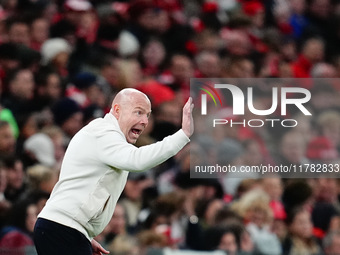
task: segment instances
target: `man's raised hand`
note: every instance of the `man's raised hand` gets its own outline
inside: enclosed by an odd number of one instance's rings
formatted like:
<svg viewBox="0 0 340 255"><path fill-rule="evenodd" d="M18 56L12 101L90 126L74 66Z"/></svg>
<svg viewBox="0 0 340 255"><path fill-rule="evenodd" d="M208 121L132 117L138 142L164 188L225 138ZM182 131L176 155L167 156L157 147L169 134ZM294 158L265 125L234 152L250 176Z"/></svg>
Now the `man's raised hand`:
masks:
<svg viewBox="0 0 340 255"><path fill-rule="evenodd" d="M182 125L182 129L187 136L189 137L193 134L194 128L194 124L192 114L193 108L194 106L192 102L193 101L191 97L190 96L188 100L186 103L183 108Z"/></svg>

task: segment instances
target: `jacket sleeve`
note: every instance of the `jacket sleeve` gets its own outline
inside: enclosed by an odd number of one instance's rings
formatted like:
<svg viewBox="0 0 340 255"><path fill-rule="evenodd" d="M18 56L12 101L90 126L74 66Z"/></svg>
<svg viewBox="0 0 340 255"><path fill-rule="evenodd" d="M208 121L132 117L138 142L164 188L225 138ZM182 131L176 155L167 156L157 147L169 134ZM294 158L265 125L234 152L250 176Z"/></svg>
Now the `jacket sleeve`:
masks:
<svg viewBox="0 0 340 255"><path fill-rule="evenodd" d="M179 130L174 134L165 138L161 141L150 145L143 146L138 148L131 144L127 143L125 137L119 132L109 132L97 138L96 149L97 155L102 162L112 167L123 170L132 171L143 171L151 168L165 161L179 152L190 140L185 134L183 130Z"/></svg>

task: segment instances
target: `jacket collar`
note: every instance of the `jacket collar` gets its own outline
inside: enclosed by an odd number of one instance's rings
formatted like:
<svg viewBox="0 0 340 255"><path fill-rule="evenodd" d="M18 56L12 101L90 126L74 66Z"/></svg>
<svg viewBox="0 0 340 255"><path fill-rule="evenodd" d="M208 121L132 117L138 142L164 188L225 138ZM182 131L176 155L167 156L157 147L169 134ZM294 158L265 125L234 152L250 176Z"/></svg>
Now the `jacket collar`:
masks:
<svg viewBox="0 0 340 255"><path fill-rule="evenodd" d="M111 111L104 116L104 120L110 123L111 126L112 124L112 129L114 129L114 130L119 132L124 138L126 141L126 138L124 134L121 130L117 119L115 117L111 112Z"/></svg>
<svg viewBox="0 0 340 255"><path fill-rule="evenodd" d="M117 119L115 118L111 112L111 111L104 116L104 120L105 120L111 123L120 130L119 124Z"/></svg>

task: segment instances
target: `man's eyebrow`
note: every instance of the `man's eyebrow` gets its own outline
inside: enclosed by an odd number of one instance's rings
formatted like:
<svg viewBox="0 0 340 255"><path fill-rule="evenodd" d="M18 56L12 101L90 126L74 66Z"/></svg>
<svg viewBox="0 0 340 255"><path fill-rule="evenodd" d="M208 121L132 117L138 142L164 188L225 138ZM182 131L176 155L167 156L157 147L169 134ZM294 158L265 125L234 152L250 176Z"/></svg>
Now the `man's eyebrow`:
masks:
<svg viewBox="0 0 340 255"><path fill-rule="evenodd" d="M137 109L145 111L145 109L139 106L134 107L134 110L138 110Z"/></svg>
<svg viewBox="0 0 340 255"><path fill-rule="evenodd" d="M145 112L149 112L144 108L139 106L134 107L134 110L141 110ZM151 114L151 109L150 112Z"/></svg>

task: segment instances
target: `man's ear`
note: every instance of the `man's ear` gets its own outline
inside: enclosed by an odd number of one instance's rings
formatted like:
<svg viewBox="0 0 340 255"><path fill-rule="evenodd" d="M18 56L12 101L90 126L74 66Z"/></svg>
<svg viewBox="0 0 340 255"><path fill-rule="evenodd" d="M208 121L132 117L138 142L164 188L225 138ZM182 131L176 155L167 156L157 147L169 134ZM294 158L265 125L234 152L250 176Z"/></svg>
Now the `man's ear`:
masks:
<svg viewBox="0 0 340 255"><path fill-rule="evenodd" d="M112 114L118 119L120 115L120 106L118 104L114 104L112 108Z"/></svg>

